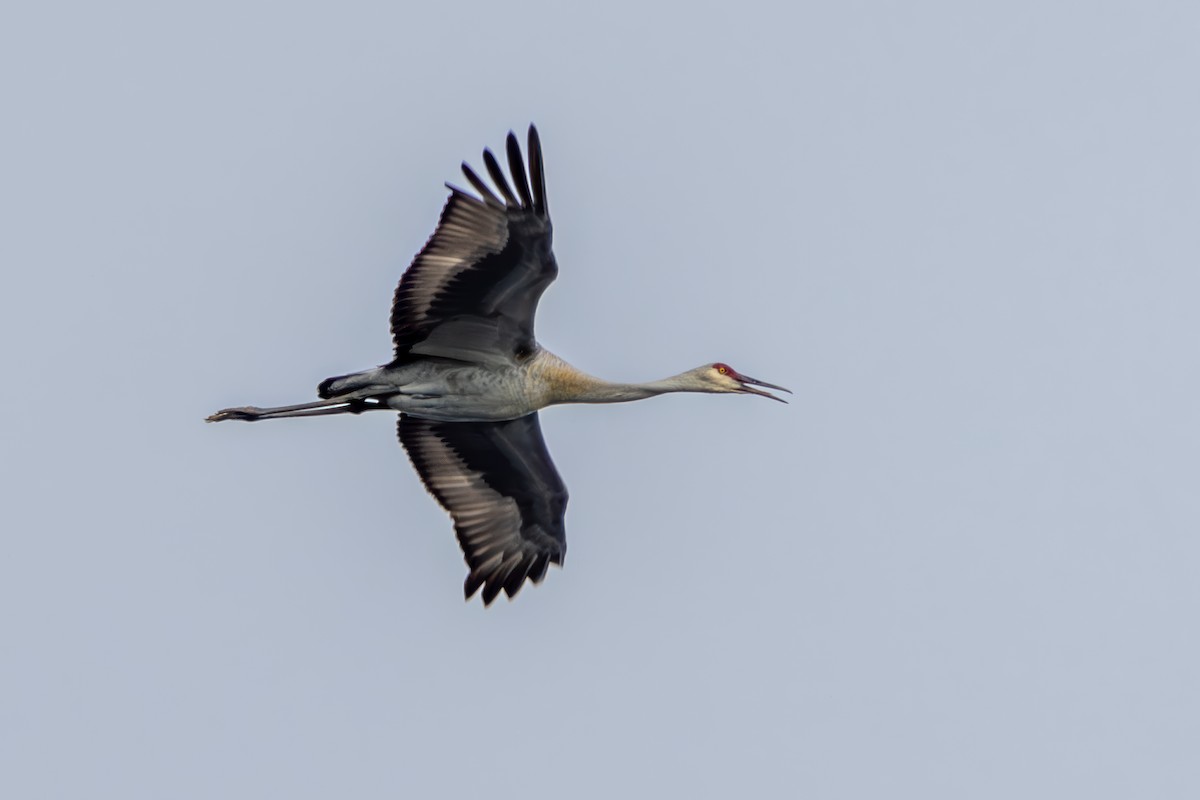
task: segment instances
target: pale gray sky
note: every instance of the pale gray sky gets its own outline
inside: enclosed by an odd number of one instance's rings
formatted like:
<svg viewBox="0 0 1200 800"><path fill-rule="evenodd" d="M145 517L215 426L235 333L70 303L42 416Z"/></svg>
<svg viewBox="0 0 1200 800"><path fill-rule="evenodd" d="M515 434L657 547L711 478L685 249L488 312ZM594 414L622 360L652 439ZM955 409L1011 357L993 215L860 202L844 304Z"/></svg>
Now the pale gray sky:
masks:
<svg viewBox="0 0 1200 800"><path fill-rule="evenodd" d="M0 792L11 798L522 797L1104 798L1200 796L1200 582L1200 367L1200 47L1200 8L1192 3L828 3L824 4L210 3L187 8L120 2L25 5L0 19L2 264L4 536L0 537ZM567 568L487 611L460 598L464 567L447 518L418 483L385 415L206 427L203 416L227 404L303 402L321 379L388 360L387 312L394 283L431 231L458 163L535 120L542 134L561 273L538 314L540 340L584 370L615 379L647 380L717 359L797 392L791 407L751 398L675 396L625 406L551 409L542 416L550 449L572 493Z"/></svg>

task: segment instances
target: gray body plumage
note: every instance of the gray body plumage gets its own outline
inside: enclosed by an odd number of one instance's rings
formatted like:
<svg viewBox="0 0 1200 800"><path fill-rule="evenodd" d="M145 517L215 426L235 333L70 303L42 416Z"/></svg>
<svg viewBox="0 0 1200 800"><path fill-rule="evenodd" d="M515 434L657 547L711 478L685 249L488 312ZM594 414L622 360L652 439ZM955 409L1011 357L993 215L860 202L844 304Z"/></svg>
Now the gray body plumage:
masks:
<svg viewBox="0 0 1200 800"><path fill-rule="evenodd" d="M339 378L332 386L335 396L366 391L372 395L384 397L383 403L390 409L440 421L496 421L512 419L527 415L538 408L525 373L528 366L513 364L488 366L430 359L397 366L379 367Z"/></svg>

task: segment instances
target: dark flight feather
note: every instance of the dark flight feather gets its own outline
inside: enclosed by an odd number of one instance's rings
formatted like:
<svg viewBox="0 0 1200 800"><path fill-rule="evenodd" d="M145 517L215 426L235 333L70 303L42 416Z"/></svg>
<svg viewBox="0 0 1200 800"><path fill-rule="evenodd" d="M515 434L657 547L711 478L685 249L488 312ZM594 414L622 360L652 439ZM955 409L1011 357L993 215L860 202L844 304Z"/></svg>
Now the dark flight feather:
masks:
<svg viewBox="0 0 1200 800"><path fill-rule="evenodd" d="M491 190L488 186L473 170L464 160L461 166L463 173L473 187L482 197L485 202L490 206L500 209L504 209L504 204Z"/></svg>
<svg viewBox="0 0 1200 800"><path fill-rule="evenodd" d="M521 197L522 209L533 210L534 206L524 163L518 142L514 134L510 131L506 139L507 155L514 186Z"/></svg>
<svg viewBox="0 0 1200 800"><path fill-rule="evenodd" d="M528 133L528 148L534 203L534 210L539 214L545 216L548 212L544 173L540 140L536 128L531 124Z"/></svg>
<svg viewBox="0 0 1200 800"><path fill-rule="evenodd" d="M520 204L509 185L499 164L489 148L483 151L484 162L489 174L496 186L505 198L509 206L519 208Z"/></svg>
<svg viewBox="0 0 1200 800"><path fill-rule="evenodd" d="M401 414L397 433L425 487L451 515L469 572L463 587L467 599L482 588L483 602L489 605L501 591L512 598L527 580L537 583L543 579L549 563L562 564L566 548L564 517L568 498L567 491L547 451L536 413L514 420L499 422L439 422Z"/></svg>
<svg viewBox="0 0 1200 800"><path fill-rule="evenodd" d="M453 187L435 231L398 284L393 301L391 323L395 348L394 366L425 356L496 365L520 359L535 349L534 316L541 295L558 273L551 246L552 234L541 177L534 176L532 192L519 154L509 153L514 178L527 202L520 203L490 151L484 150L484 160L503 201L474 170L464 163L462 171L482 200ZM529 158L540 174L542 159L535 129L531 128L531 141L539 150Z"/></svg>

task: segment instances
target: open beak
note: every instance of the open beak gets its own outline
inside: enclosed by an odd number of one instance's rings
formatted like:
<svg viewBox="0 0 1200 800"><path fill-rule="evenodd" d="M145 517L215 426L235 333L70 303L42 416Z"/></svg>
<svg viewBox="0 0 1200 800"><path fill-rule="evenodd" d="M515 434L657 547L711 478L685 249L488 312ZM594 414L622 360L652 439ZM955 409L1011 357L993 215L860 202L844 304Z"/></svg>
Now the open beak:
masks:
<svg viewBox="0 0 1200 800"><path fill-rule="evenodd" d="M742 384L741 391L748 393L757 395L781 402L787 403L788 401L760 389L752 387L762 387L768 389L773 389L791 394L792 392L786 388L761 381L739 374L735 378Z"/></svg>

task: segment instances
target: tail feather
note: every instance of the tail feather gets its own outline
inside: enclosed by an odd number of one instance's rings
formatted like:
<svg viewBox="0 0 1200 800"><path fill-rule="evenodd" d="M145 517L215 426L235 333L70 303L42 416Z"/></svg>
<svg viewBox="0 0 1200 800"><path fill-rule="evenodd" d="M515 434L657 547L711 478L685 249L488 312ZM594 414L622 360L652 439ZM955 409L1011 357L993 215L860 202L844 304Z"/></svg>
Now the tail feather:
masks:
<svg viewBox="0 0 1200 800"><path fill-rule="evenodd" d="M345 380L348 376L336 376L325 379L321 382L316 390L319 398L328 399L338 394L333 387L340 381Z"/></svg>
<svg viewBox="0 0 1200 800"><path fill-rule="evenodd" d="M321 382L317 389L318 396L323 399L329 399L337 397L369 387L379 385L378 378L380 368L372 369L328 378Z"/></svg>

